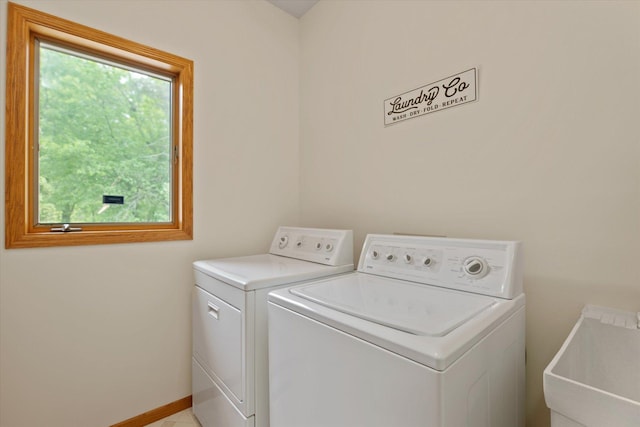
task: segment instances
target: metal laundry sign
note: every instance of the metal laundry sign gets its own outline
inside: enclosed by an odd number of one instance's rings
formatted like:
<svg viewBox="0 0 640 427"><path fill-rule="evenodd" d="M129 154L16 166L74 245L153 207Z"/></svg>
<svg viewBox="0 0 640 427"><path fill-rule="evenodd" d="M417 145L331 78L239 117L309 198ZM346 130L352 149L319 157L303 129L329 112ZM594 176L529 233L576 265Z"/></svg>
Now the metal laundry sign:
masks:
<svg viewBox="0 0 640 427"><path fill-rule="evenodd" d="M384 101L384 122L385 126L400 122L409 119L471 102L477 100L477 72L476 67L457 74L390 98Z"/></svg>

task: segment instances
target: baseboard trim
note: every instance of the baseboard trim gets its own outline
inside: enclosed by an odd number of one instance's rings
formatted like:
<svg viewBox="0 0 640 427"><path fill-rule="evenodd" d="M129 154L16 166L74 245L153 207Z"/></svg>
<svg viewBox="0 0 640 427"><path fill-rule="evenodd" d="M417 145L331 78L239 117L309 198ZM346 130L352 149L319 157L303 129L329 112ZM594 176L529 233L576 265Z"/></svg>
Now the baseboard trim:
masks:
<svg viewBox="0 0 640 427"><path fill-rule="evenodd" d="M189 396L159 407L111 426L109 427L142 427L159 420L191 407L192 405L192 397L190 394Z"/></svg>

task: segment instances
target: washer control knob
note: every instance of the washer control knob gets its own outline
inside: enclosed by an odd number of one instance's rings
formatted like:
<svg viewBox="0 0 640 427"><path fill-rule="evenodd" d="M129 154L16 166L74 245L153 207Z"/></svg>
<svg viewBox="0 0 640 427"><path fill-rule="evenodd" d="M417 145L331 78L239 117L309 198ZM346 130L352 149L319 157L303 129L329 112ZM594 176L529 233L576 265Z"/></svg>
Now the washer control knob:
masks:
<svg viewBox="0 0 640 427"><path fill-rule="evenodd" d="M331 252L334 248L333 244L332 243L328 243L325 245L325 249L327 252Z"/></svg>
<svg viewBox="0 0 640 427"><path fill-rule="evenodd" d="M303 244L304 243L300 240L296 242L296 246L297 248L301 248Z"/></svg>
<svg viewBox="0 0 640 427"><path fill-rule="evenodd" d="M488 266L485 260L479 257L469 257L463 261L463 270L466 275L470 277L476 278L480 278L485 276L488 272Z"/></svg>
<svg viewBox="0 0 640 427"><path fill-rule="evenodd" d="M396 257L394 254L387 254L386 257L387 261L391 262L395 261Z"/></svg>
<svg viewBox="0 0 640 427"><path fill-rule="evenodd" d="M372 259L378 259L380 254L379 253L377 250L372 250L370 254Z"/></svg>
<svg viewBox="0 0 640 427"><path fill-rule="evenodd" d="M315 246L315 249L318 250L322 249L322 244L321 242L317 242Z"/></svg>
<svg viewBox="0 0 640 427"><path fill-rule="evenodd" d="M278 243L278 247L281 249L285 248L287 246L289 238L285 235L284 235L282 236L281 236Z"/></svg>
<svg viewBox="0 0 640 427"><path fill-rule="evenodd" d="M434 264L434 260L433 259L429 257L425 257L423 260L423 265L426 267L430 267Z"/></svg>
<svg viewBox="0 0 640 427"><path fill-rule="evenodd" d="M407 253L405 255L404 253L403 259L406 264L411 264L413 261L413 256Z"/></svg>

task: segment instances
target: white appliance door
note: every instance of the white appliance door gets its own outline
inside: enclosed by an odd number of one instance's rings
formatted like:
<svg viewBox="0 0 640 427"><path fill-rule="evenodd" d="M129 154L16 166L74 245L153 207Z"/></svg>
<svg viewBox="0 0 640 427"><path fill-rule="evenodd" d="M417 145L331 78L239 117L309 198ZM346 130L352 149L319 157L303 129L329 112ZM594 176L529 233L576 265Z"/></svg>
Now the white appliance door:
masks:
<svg viewBox="0 0 640 427"><path fill-rule="evenodd" d="M441 400L442 374L388 351L270 302L268 306L269 316L269 357L271 426L284 427L433 427L442 425Z"/></svg>
<svg viewBox="0 0 640 427"><path fill-rule="evenodd" d="M239 408L245 409L246 394L245 383L245 367L246 349L244 344L243 319L242 311L198 287L195 287L193 306L193 334L194 356L229 397Z"/></svg>

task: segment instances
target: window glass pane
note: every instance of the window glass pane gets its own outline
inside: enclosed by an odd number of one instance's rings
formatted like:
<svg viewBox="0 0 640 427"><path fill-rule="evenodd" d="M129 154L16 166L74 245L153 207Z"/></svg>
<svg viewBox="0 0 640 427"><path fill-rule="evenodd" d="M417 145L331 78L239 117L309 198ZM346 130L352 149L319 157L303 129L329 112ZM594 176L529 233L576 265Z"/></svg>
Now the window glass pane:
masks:
<svg viewBox="0 0 640 427"><path fill-rule="evenodd" d="M38 187L36 218L40 224L69 223L171 223L172 178L171 127L171 81L165 78L131 70L108 62L41 43L38 50L39 57L37 89L37 140L39 145L36 176Z"/></svg>

